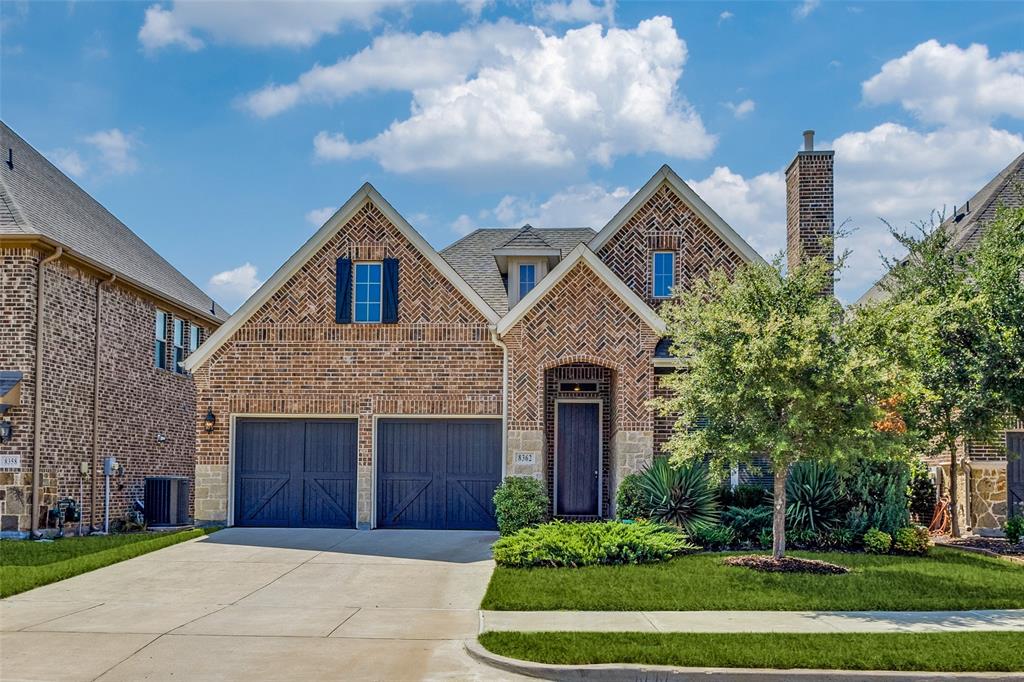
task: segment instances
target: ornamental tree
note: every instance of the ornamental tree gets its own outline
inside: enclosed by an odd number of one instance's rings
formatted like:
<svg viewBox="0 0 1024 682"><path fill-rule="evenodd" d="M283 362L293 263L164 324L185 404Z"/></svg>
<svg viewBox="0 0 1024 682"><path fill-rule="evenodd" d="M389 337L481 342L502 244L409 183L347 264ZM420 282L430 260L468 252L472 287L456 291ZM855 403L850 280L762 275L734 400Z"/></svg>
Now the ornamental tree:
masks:
<svg viewBox="0 0 1024 682"><path fill-rule="evenodd" d="M855 314L864 328L870 327L874 345L900 367L903 378L901 416L919 439L919 449L926 455L948 454L952 535L960 538L962 505L959 493L960 445L968 441L994 443L1015 418L1024 416L1024 208L1000 210L987 226L976 252L957 247L952 233L933 222L919 225L913 232L890 231L908 253L904 260L887 260L888 272L881 285L887 296L879 302L859 308Z"/></svg>
<svg viewBox="0 0 1024 682"><path fill-rule="evenodd" d="M689 292L681 292L661 309L672 343L670 351L684 363L684 369L662 379L671 396L655 402L664 414L678 416L673 434L666 446L675 465L691 459L707 459L714 469L735 466L759 456L767 457L774 475L773 554L778 560L785 555L786 479L792 464L802 460L837 462L858 457L880 457L895 454L903 435L902 423L893 426L883 401L893 401L895 376L886 361L858 343L859 330L848 323L837 300L822 294L836 271L823 258L813 258L784 275L780 262L742 266L731 279L721 271L695 284Z"/></svg>

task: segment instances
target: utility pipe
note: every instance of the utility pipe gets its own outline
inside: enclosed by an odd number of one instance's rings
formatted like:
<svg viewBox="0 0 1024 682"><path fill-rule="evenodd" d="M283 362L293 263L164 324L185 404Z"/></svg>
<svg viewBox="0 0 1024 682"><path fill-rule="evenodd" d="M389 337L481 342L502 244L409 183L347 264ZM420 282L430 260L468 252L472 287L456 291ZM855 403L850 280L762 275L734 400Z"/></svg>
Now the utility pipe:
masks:
<svg viewBox="0 0 1024 682"><path fill-rule="evenodd" d="M46 265L59 259L63 254L63 246L57 246L54 253L40 261L38 265L37 278L36 341L35 348L34 413L33 468L31 494L31 537L38 537L40 474L42 411L43 360L43 330L45 299L44 274Z"/></svg>
<svg viewBox="0 0 1024 682"><path fill-rule="evenodd" d="M98 281L96 289L96 323L94 357L94 365L92 431L92 444L90 478L90 530L95 530L97 521L96 514L97 482L96 474L98 462L98 433L100 390L100 362L101 342L102 291L104 287L113 284L118 276L112 274L109 279Z"/></svg>
<svg viewBox="0 0 1024 682"><path fill-rule="evenodd" d="M491 340L494 345L502 349L503 355L502 384L502 465L503 479L507 469L508 425L508 377L509 373L508 368L508 347L499 337L495 326L489 326Z"/></svg>

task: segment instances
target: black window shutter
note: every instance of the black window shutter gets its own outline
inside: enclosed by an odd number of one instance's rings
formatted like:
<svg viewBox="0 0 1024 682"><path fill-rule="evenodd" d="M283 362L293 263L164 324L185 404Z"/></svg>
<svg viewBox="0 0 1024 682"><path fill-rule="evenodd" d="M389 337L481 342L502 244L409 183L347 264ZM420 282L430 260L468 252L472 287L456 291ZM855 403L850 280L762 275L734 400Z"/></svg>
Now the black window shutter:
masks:
<svg viewBox="0 0 1024 682"><path fill-rule="evenodd" d="M347 258L338 258L336 272L336 323L352 323L352 261Z"/></svg>
<svg viewBox="0 0 1024 682"><path fill-rule="evenodd" d="M398 323L398 283L399 261L393 258L384 258L382 272L382 323Z"/></svg>

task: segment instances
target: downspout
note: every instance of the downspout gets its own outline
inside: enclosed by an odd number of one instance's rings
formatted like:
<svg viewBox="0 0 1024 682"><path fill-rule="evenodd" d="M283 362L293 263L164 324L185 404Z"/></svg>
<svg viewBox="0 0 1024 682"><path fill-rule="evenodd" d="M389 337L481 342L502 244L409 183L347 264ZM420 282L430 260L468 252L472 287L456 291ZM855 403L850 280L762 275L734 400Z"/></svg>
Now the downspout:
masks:
<svg viewBox="0 0 1024 682"><path fill-rule="evenodd" d="M42 407L43 363L43 331L45 299L44 274L46 265L59 259L63 254L63 246L57 246L55 252L39 261L37 275L36 342L35 346L34 413L33 467L31 494L31 537L36 538L39 532L39 507Z"/></svg>
<svg viewBox="0 0 1024 682"><path fill-rule="evenodd" d="M92 421L92 445L90 477L90 531L96 528L97 498L97 477L96 473L98 464L98 433L100 390L100 357L102 336L101 331L102 301L103 303L102 291L104 287L113 284L118 276L112 274L109 279L98 281L96 289L96 324L94 354L93 408Z"/></svg>
<svg viewBox="0 0 1024 682"><path fill-rule="evenodd" d="M489 326L492 344L502 349L503 355L502 384L502 467L503 479L507 468L508 422L508 346L500 339L494 326Z"/></svg>

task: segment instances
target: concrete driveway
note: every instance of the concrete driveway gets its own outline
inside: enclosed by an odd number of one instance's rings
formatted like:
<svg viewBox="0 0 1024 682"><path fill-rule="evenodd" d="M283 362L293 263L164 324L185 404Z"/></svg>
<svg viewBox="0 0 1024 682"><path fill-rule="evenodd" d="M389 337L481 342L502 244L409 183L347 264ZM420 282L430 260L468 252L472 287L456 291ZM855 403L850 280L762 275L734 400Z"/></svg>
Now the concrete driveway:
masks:
<svg viewBox="0 0 1024 682"><path fill-rule="evenodd" d="M477 663L464 654L462 640L476 636L479 620L478 608L492 570L489 549L494 533L443 531L359 531L316 529L229 529L0 601L0 680L130 680L151 679L220 680L363 679L386 680L439 679L498 679L502 674Z"/></svg>

